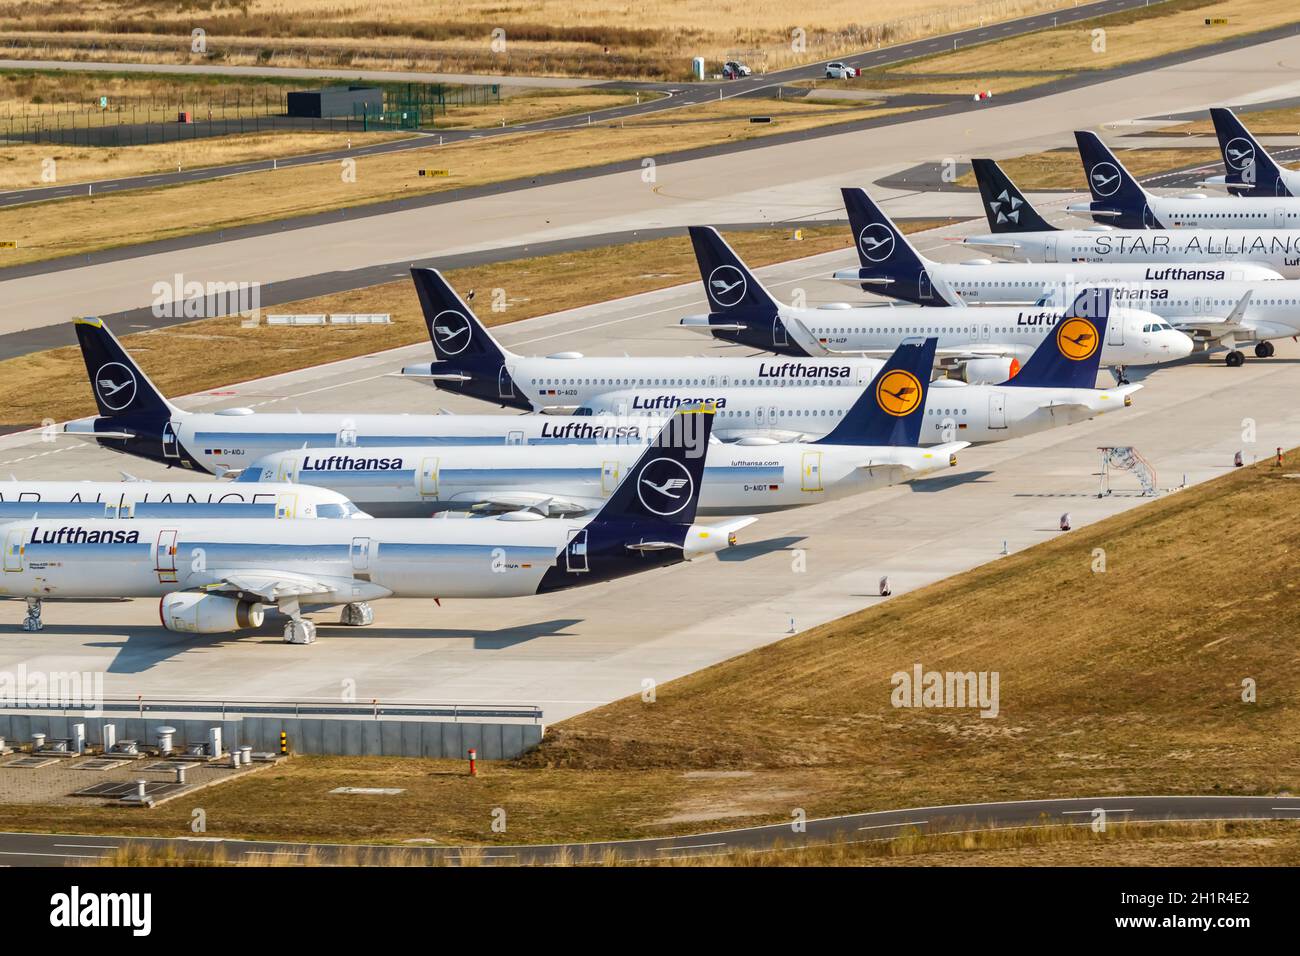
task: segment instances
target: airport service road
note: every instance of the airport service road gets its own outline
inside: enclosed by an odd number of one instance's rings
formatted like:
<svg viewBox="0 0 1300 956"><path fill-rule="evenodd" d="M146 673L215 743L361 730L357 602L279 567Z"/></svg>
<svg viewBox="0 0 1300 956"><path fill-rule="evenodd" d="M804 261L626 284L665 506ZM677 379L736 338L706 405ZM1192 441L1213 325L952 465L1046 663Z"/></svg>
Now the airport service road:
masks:
<svg viewBox="0 0 1300 956"><path fill-rule="evenodd" d="M320 615L320 640L310 647L282 645L278 630L245 637L188 637L160 630L156 601L46 606L47 629L36 636L20 631L21 604L0 604L5 634L0 644L0 669L105 670L108 696L136 694L334 699L349 679L360 698L539 704L551 722L641 690L644 678L662 682L786 636L878 602L877 580L887 573L899 594L997 558L1005 540L1012 551L1056 537L1059 514L1069 510L1077 527L1140 504L1132 478L1117 478L1115 496L1097 500L1098 444L1134 445L1156 466L1163 486L1209 479L1229 471L1245 416L1258 421L1258 440L1246 457L1300 444L1300 347L1286 341L1275 358L1232 369L1201 359L1148 374L1132 408L1087 423L962 453L959 468L918 484L762 518L741 535L743 545L717 557L586 590L503 601L379 601L375 626L358 630L332 626L335 615ZM384 376L404 364L428 358L429 348L423 345L232 387L224 394L180 401L187 408L248 405L267 410L429 411L439 406L481 412L485 406ZM507 344L530 354L575 349L591 354L699 354L710 342L675 325L680 314L701 310L697 281L686 286L508 326L500 333ZM51 445L27 433L0 439L0 472L35 478L117 477L120 468L145 477L163 477L164 470L64 439ZM853 298L820 278L846 262L841 252L762 270L779 294L801 285L813 300ZM794 572L795 549L806 549L806 573Z"/></svg>
<svg viewBox="0 0 1300 956"><path fill-rule="evenodd" d="M1168 112L1196 111L1267 88L1274 99L1300 90L1294 66L1300 61L1300 37L1292 37L1022 102L993 101L987 109L769 145L740 152L658 164L655 183L643 182L639 161L620 172L572 179L365 218L342 217L287 233L267 234L12 279L0 283L0 298L6 303L0 333L48 325L74 315L112 313L150 304L155 282L181 274L188 280L268 283L337 270L594 234L712 222L781 222L841 216L840 186L870 183L923 162L983 155L1001 158L1071 144L1073 129ZM980 215L978 194L916 196L906 208L889 207L899 215Z"/></svg>
<svg viewBox="0 0 1300 956"><path fill-rule="evenodd" d="M1070 825L1091 827L1102 809L1107 824L1139 824L1171 821L1300 820L1300 797L1217 796L1117 796L1030 800L889 810L808 820L804 834L795 834L788 823L677 836L581 844L488 846L474 853L474 860L502 865L601 862L609 852L626 861L719 856L738 851L798 852L804 846L827 842L846 843L885 842L912 831L933 834ZM127 846L146 846L197 861L216 855L228 862L285 865L312 854L320 863L355 860L360 850L372 861L443 861L454 865L460 858L462 847L443 847L275 843L214 838L130 838L107 835L48 834L0 832L0 865L25 866L85 865Z"/></svg>

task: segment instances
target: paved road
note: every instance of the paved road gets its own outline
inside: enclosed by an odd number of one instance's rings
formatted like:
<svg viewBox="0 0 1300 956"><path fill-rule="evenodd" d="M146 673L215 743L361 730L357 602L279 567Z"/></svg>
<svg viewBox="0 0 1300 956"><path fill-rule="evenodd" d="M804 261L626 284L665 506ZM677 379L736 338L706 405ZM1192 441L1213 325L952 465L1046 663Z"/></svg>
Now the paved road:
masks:
<svg viewBox="0 0 1300 956"><path fill-rule="evenodd" d="M572 116L481 130L431 132L414 138L348 150L337 150L277 160L282 168L378 154L428 148L439 144L518 133L571 129L592 122L604 122L635 117L719 99L761 94L787 83L824 76L824 61L734 81L675 84L605 83L618 88L646 88L645 102ZM1146 0L1101 0L1090 4L892 46L839 59L864 69L873 69L960 46L988 42L1146 5ZM135 188L152 188L272 169L271 159L177 172L120 178L90 183L36 187L0 193L0 207L93 193L99 195ZM0 61L0 70L8 64L49 64L30 68L57 68L78 69L89 64L48 61ZM99 64L97 68L151 73L159 69L147 64ZM188 69L194 72L228 72L238 75L256 75L258 68L206 67ZM264 75L322 75L319 71L266 69L259 71ZM404 81L409 75L368 73L367 78L383 76ZM356 77L355 71L327 71L326 75ZM495 77L478 77L465 82L497 82ZM164 72L186 72L186 67L175 67Z"/></svg>
<svg viewBox="0 0 1300 956"><path fill-rule="evenodd" d="M543 865L554 862L599 863L610 853L623 860L660 860L687 857L715 857L739 851L796 852L802 847L824 843L863 843L888 841L910 831L932 834L1063 825L1078 826L1135 824L1174 821L1300 820L1300 798L1257 796L1138 796L1130 797L1092 797L913 808L809 820L801 834L789 823L661 838L576 844L487 846L473 849L473 860L502 865ZM284 865L312 854L320 862L355 862L362 854L369 863L382 864L388 858L456 864L465 852L461 847L361 846L244 841L203 838L130 838L113 836L0 832L0 865L23 866L89 865L126 845L146 846L199 862L217 855L228 861Z"/></svg>

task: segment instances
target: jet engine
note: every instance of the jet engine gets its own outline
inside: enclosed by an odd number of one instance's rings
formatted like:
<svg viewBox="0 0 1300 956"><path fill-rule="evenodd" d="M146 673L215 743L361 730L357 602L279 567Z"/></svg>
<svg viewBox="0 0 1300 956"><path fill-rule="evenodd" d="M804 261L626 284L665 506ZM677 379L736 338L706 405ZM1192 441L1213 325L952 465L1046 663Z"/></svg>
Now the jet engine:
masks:
<svg viewBox="0 0 1300 956"><path fill-rule="evenodd" d="M175 632L213 634L260 627L264 619L264 610L261 604L217 594L193 592L174 592L164 596L160 602L160 616L163 627Z"/></svg>
<svg viewBox="0 0 1300 956"><path fill-rule="evenodd" d="M962 365L958 376L960 380L973 384L987 383L996 384L1006 381L1015 376L1020 370L1020 361L1013 357L988 357L969 360Z"/></svg>

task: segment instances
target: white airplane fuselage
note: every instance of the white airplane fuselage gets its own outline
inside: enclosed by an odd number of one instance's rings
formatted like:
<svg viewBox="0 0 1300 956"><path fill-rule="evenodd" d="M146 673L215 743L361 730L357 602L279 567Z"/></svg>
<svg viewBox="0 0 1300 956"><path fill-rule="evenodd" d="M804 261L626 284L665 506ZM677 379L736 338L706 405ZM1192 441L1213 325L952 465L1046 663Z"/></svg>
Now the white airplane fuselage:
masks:
<svg viewBox="0 0 1300 956"><path fill-rule="evenodd" d="M363 517L345 496L327 488L275 482L252 487L228 482L206 481L172 482L135 481L28 481L14 479L0 482L0 519L36 514L48 517L73 515L126 518L154 514L218 517L253 517L256 513L275 518L326 518Z"/></svg>
<svg viewBox="0 0 1300 956"><path fill-rule="evenodd" d="M399 447L367 449L364 453L332 450L296 450L269 455L248 468L235 484L256 488L255 482L284 480L320 486L350 496L366 513L386 517L426 517L441 510L537 508L540 512L566 514L599 508L644 450L640 445L563 445L544 450L522 447ZM753 514L809 505L908 480L950 466L950 455L966 445L963 441L943 449L826 444L776 443L754 446L715 442L708 446L698 511L703 514Z"/></svg>

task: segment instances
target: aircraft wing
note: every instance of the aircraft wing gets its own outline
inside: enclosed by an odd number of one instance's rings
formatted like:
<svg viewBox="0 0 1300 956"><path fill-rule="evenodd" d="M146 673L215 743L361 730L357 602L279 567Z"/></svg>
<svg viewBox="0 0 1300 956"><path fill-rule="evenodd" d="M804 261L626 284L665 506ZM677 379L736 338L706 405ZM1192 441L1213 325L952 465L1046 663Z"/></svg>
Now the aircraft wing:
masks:
<svg viewBox="0 0 1300 956"><path fill-rule="evenodd" d="M971 442L955 441L927 447L900 447L881 449L866 462L857 466L861 470L878 470L894 468L915 472L931 471L941 467L956 465L956 452L970 446Z"/></svg>
<svg viewBox="0 0 1300 956"><path fill-rule="evenodd" d="M537 493L468 492L456 495L454 499L458 504L469 503L471 510L476 513L496 514L529 509L535 510L544 515L577 514L589 511L599 506L600 502L596 500L577 500Z"/></svg>
<svg viewBox="0 0 1300 956"><path fill-rule="evenodd" d="M204 587L206 591L221 593L240 593L255 596L270 604L291 598L299 598L332 593L339 589L340 583L297 573L271 570L236 570L215 572L219 579L217 583Z"/></svg>

